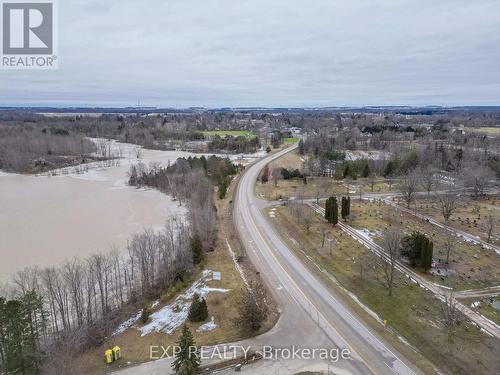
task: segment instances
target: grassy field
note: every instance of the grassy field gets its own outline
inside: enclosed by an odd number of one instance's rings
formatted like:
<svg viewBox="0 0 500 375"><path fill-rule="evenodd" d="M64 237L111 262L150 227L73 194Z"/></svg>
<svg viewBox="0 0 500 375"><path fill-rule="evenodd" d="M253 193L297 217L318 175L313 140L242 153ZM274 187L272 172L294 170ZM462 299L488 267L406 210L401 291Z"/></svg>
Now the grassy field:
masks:
<svg viewBox="0 0 500 375"><path fill-rule="evenodd" d="M500 230L500 196L491 196L480 198L475 198L464 196L457 201L458 207L447 224L451 226L481 238L482 240L487 241L487 226L486 219L489 215L493 216L495 223L493 234L490 242L496 245L500 245L500 236L497 234ZM437 198L421 198L416 201L416 205L418 212L430 216L441 223L445 223L441 211L440 205Z"/></svg>
<svg viewBox="0 0 500 375"><path fill-rule="evenodd" d="M373 268L374 260L373 255L366 249L336 227L331 226L318 217L308 229L303 225L298 224L295 216L287 207L278 207L273 222L282 237L311 270L322 277L315 264L323 268L336 278L343 287L355 294L362 303L378 314L379 318L388 320L388 327L385 328L364 311L354 300L341 291L334 283L330 282L332 288L342 294L347 304L382 336L417 365L426 373L435 373L436 366L442 373L453 374L495 374L497 369L497 359L500 354L500 346L497 340L493 339L479 331L473 324L463 321L457 327L450 342L442 324L442 304L429 293L405 278L397 277L393 296L389 297L386 290L380 282L379 276ZM323 245L323 232L326 238ZM404 344L404 340L412 346Z"/></svg>
<svg viewBox="0 0 500 375"><path fill-rule="evenodd" d="M242 130L219 130L217 131L202 131L203 135L207 137L216 136L216 135L222 137L231 136L235 137L239 136L243 136L250 137L255 135L252 131Z"/></svg>
<svg viewBox="0 0 500 375"><path fill-rule="evenodd" d="M483 297L481 298L473 298L461 299L461 302L467 305L477 312L498 324L500 324L500 312L491 306L490 297ZM479 306L472 307L474 306L470 305L475 302L480 302ZM500 300L500 296L492 297L498 301Z"/></svg>
<svg viewBox="0 0 500 375"><path fill-rule="evenodd" d="M482 133L494 136L496 136L500 135L500 127L481 127L479 128L465 128L466 132L471 132Z"/></svg>
<svg viewBox="0 0 500 375"><path fill-rule="evenodd" d="M482 288L500 284L500 260L492 250L483 249L478 245L474 245L454 236L454 248L450 255L450 267L454 274L446 278L424 274L424 276L437 283L454 287L459 290ZM434 243L434 258L440 258L444 260L447 257L443 246L448 237L446 232L427 222L420 220L409 214L396 211L382 202L356 201L351 202L351 218L350 225L359 230L366 229L375 234L380 233L390 225L401 226L404 232L408 234L417 230L427 234ZM381 243L382 238L375 236L373 241Z"/></svg>
<svg viewBox="0 0 500 375"><path fill-rule="evenodd" d="M299 138L297 137L293 137L289 138L285 138L284 141L285 144L293 144L299 142Z"/></svg>
<svg viewBox="0 0 500 375"><path fill-rule="evenodd" d="M374 192L377 193L396 191L394 185L390 188L388 184L382 181L377 181L373 186L373 191L369 180L361 178L355 181L349 180L338 181L329 177L308 177L307 184L304 184L303 179L279 180L276 186L272 179L266 184L257 183L256 192L257 196L267 200L285 199L316 198L318 197L323 198L332 195L349 194L353 196L359 196L360 187L362 194ZM270 168L273 168L271 164Z"/></svg>

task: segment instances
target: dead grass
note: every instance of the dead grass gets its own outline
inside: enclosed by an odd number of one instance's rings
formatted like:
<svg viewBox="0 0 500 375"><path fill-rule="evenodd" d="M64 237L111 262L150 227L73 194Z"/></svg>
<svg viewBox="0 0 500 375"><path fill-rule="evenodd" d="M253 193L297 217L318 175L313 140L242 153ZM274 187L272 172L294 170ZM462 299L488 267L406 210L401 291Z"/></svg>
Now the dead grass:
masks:
<svg viewBox="0 0 500 375"><path fill-rule="evenodd" d="M460 238L454 237L455 247L450 256L450 268L456 273L447 278L421 273L425 277L434 282L444 285L451 286L459 290L482 288L500 284L500 261L494 251L484 249L480 246L469 243ZM402 227L403 231L407 234L417 230L428 235L434 243L434 258L446 259L446 254L443 246L447 239L447 232L427 222L418 219L412 215L397 211L381 202L353 201L351 208L352 218L350 225L357 229L367 229L373 232L381 232L390 225L397 225ZM375 242L380 242L381 238L374 237Z"/></svg>
<svg viewBox="0 0 500 375"><path fill-rule="evenodd" d="M495 297L480 297L461 299L461 302L468 306L475 311L496 323L496 324L500 324L500 312L491 306L492 299L497 301L500 300L500 296ZM480 305L476 307L472 307L471 304L475 302L480 302Z"/></svg>
<svg viewBox="0 0 500 375"><path fill-rule="evenodd" d="M337 195L339 194L359 196L360 187L362 195L369 193L383 193L397 190L395 185L390 186L385 182L379 181L374 184L372 192L370 181L369 183L368 179L346 180L338 181L329 177L308 177L306 185L302 179L283 180L279 180L277 185L275 186L272 180L265 184L258 182L256 186L256 195L261 198L269 200L277 200L281 199L285 200L294 199L308 199L325 198L331 195Z"/></svg>
<svg viewBox="0 0 500 375"><path fill-rule="evenodd" d="M319 217L307 233L304 226L298 225L285 207L280 207L273 222L283 238L288 244L312 271L324 278L312 262L321 266L336 278L341 285L356 295L360 301L374 311L383 319L387 319L390 329L385 329L363 310L350 298L343 294L346 303L381 335L401 352L409 358L426 373L435 373L434 367L439 367L440 371L451 374L481 373L483 374L496 373L496 360L500 354L499 342L480 332L474 325L463 322L458 327L452 342L449 342L442 323L441 303L429 293L405 278L398 278L393 296L389 297L370 266L373 262L369 251L337 228L326 223ZM398 339L398 334L419 351L415 351ZM323 231L327 232L327 240L322 245ZM334 283L330 283L331 287L341 293ZM361 276L361 265L365 266Z"/></svg>
<svg viewBox="0 0 500 375"><path fill-rule="evenodd" d="M458 206L456 211L451 217L447 225L448 225L478 237L485 241L488 239L486 218L491 214L494 218L495 224L491 244L500 245L500 235L498 234L500 230L500 196L491 196L479 198L475 198L467 196L462 196L458 201ZM438 198L421 198L416 201L416 205L418 212L427 215L440 222L445 223L444 219L441 213Z"/></svg>

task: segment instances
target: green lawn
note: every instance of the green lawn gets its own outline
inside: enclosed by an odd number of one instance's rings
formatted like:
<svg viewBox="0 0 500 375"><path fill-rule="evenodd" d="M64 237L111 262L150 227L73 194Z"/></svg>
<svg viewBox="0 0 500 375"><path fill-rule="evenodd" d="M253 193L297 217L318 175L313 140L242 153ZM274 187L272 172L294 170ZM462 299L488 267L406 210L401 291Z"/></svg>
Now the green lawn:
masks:
<svg viewBox="0 0 500 375"><path fill-rule="evenodd" d="M285 138L284 141L285 144L291 144L296 143L300 140L299 139L298 137L293 137L291 138Z"/></svg>
<svg viewBox="0 0 500 375"><path fill-rule="evenodd" d="M204 131L202 132L204 136L208 137L217 135L221 137L233 136L235 137L240 136L244 136L249 137L254 136L253 132L245 130L220 130L218 131Z"/></svg>

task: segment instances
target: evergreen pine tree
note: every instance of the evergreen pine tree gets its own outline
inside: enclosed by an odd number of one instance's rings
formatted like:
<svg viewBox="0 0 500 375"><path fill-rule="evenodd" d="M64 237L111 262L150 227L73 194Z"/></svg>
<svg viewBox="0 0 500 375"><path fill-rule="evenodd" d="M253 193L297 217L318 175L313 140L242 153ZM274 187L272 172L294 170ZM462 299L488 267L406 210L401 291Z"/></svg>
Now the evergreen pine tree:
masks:
<svg viewBox="0 0 500 375"><path fill-rule="evenodd" d="M348 177L349 177L350 173L350 167L348 162L345 166L343 173L343 177L344 179Z"/></svg>
<svg viewBox="0 0 500 375"><path fill-rule="evenodd" d="M4 369L8 372L25 374L29 375L34 374L39 374L42 358L39 341L39 335L46 325L46 313L43 309L43 299L34 291L28 291L22 297L12 300L7 300L0 297L0 351Z"/></svg>
<svg viewBox="0 0 500 375"><path fill-rule="evenodd" d="M145 324L147 323L152 312L151 304L149 303L145 303L145 305L142 310L141 317L141 319L140 317L142 323Z"/></svg>
<svg viewBox="0 0 500 375"><path fill-rule="evenodd" d="M333 198L332 203L332 224L335 225L338 223L338 205L337 200L334 196Z"/></svg>
<svg viewBox="0 0 500 375"><path fill-rule="evenodd" d="M329 222L330 222L330 218L331 214L330 215L331 209L331 198L328 198L325 203L325 219Z"/></svg>
<svg viewBox="0 0 500 375"><path fill-rule="evenodd" d="M337 199L334 197L329 197L326 202L325 209L325 217L329 223L336 224L338 223L338 206Z"/></svg>
<svg viewBox="0 0 500 375"><path fill-rule="evenodd" d="M394 164L392 160L387 163L389 164L387 164L383 174L385 178L386 177L390 177L394 172Z"/></svg>
<svg viewBox="0 0 500 375"><path fill-rule="evenodd" d="M426 237L426 239L424 242L422 250L421 267L426 270L430 269L432 265L433 251L433 242L431 241Z"/></svg>
<svg viewBox="0 0 500 375"><path fill-rule="evenodd" d="M350 208L351 200L349 195L346 199L346 217L349 217L350 215Z"/></svg>
<svg viewBox="0 0 500 375"><path fill-rule="evenodd" d="M226 195L228 186L229 183L228 183L227 179L223 179L218 185L218 195L219 199L224 199Z"/></svg>
<svg viewBox="0 0 500 375"><path fill-rule="evenodd" d="M177 343L180 349L175 355L175 359L172 364L172 367L176 375L194 375L200 373L200 366L199 351L198 349L194 350L195 344L193 337L187 325L184 325L182 329L181 335Z"/></svg>
<svg viewBox="0 0 500 375"><path fill-rule="evenodd" d="M364 168L362 172L362 177L369 177L371 172L367 161L366 164L365 163Z"/></svg>
<svg viewBox="0 0 500 375"><path fill-rule="evenodd" d="M196 292L193 297L193 299L192 303L190 307L189 315L188 317L190 321L195 322L200 322L206 320L208 316L208 310L206 302L204 298L200 298L200 297Z"/></svg>
<svg viewBox="0 0 500 375"><path fill-rule="evenodd" d="M426 270L430 268L432 264L433 250L433 242L424 234L417 231L408 236L407 235L403 241L403 253L408 259L411 265L415 267L418 266Z"/></svg>

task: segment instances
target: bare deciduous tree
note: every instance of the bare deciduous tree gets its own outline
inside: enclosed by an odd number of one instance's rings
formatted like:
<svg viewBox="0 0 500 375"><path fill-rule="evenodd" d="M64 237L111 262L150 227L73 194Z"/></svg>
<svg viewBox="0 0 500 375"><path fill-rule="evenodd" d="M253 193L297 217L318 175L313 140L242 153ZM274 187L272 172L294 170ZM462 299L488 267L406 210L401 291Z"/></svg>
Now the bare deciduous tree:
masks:
<svg viewBox="0 0 500 375"><path fill-rule="evenodd" d="M396 265L400 256L402 236L401 235L401 229L393 227L388 229L384 232L383 245L386 256L378 260L379 268L381 269L383 278L383 285L387 290L389 296L392 296L395 277L395 273Z"/></svg>
<svg viewBox="0 0 500 375"><path fill-rule="evenodd" d="M328 230L326 226L325 225L321 225L320 228L321 239L322 243L321 247L324 248L326 237L327 232Z"/></svg>
<svg viewBox="0 0 500 375"><path fill-rule="evenodd" d="M238 328L244 332L255 332L259 331L268 315L269 311L267 300L267 292L262 283L252 282L249 288L242 290L238 298L238 303L237 303L239 315L234 321L234 323Z"/></svg>
<svg viewBox="0 0 500 375"><path fill-rule="evenodd" d="M455 246L455 241L451 232L449 232L447 236L446 240L444 244L444 249L446 253L446 262L448 265L450 255L452 252Z"/></svg>
<svg viewBox="0 0 500 375"><path fill-rule="evenodd" d="M366 251L364 256L363 256L358 260L359 276L360 279L363 280L365 276L368 272L372 270L374 264L377 264L377 260L374 257L373 253L369 251Z"/></svg>
<svg viewBox="0 0 500 375"><path fill-rule="evenodd" d="M331 184L329 179L325 178L320 178L315 180L316 196L316 203L319 204L319 198L323 195L327 195L329 189Z"/></svg>
<svg viewBox="0 0 500 375"><path fill-rule="evenodd" d="M134 151L136 159L141 159L142 157L143 152L141 147L137 146Z"/></svg>
<svg viewBox="0 0 500 375"><path fill-rule="evenodd" d="M417 188L418 182L418 175L414 172L409 172L401 177L399 185L399 189L402 196L406 203L408 208L409 208L414 199Z"/></svg>
<svg viewBox="0 0 500 375"><path fill-rule="evenodd" d="M434 184L434 176L435 172L434 168L431 167L433 166L426 166L419 169L419 182L421 187L426 191L428 196L430 196L430 194L433 188Z"/></svg>
<svg viewBox="0 0 500 375"><path fill-rule="evenodd" d="M459 313L457 307L457 302L454 297L454 293L452 289L443 297L445 298L444 305L442 311L443 324L446 330L449 342L451 342L456 330L459 319Z"/></svg>
<svg viewBox="0 0 500 375"><path fill-rule="evenodd" d="M494 230L495 224L495 218L491 212L486 218L486 222L487 238L487 242L490 243L491 243L491 238Z"/></svg>
<svg viewBox="0 0 500 375"><path fill-rule="evenodd" d="M447 224L450 218L457 208L458 202L458 195L450 190L446 193L438 196L438 198L440 205L442 216Z"/></svg>
<svg viewBox="0 0 500 375"><path fill-rule="evenodd" d="M282 179L282 169L280 168L273 168L271 173L274 185L276 187L278 186L278 182L281 177Z"/></svg>
<svg viewBox="0 0 500 375"><path fill-rule="evenodd" d="M371 192L375 191L374 190L374 187L376 183L376 178L374 174L371 174L368 178L368 183L370 184Z"/></svg>
<svg viewBox="0 0 500 375"><path fill-rule="evenodd" d="M489 184L489 180L492 176L491 172L488 167L475 165L472 165L464 170L464 181L466 187L472 189L474 195L476 196L484 194Z"/></svg>
<svg viewBox="0 0 500 375"><path fill-rule="evenodd" d="M313 223L315 216L311 210L307 205L302 204L301 207L303 211L302 218L303 226L307 233L311 232L310 231L311 226Z"/></svg>

